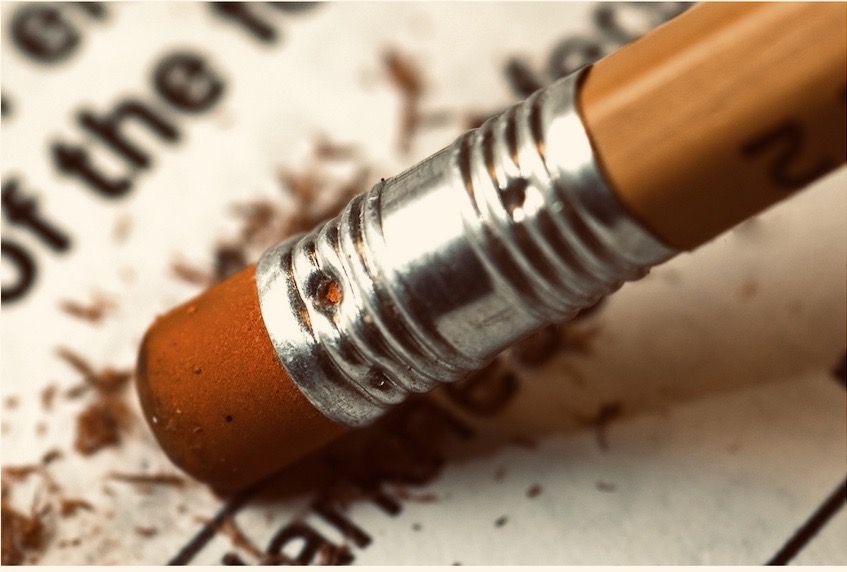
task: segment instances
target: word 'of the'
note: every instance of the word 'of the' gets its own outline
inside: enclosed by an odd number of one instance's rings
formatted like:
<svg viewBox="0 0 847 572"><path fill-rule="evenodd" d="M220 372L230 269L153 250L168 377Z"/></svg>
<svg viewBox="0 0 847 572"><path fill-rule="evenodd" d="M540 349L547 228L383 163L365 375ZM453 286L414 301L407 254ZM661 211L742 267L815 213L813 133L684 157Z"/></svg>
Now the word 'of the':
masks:
<svg viewBox="0 0 847 572"><path fill-rule="evenodd" d="M80 128L96 137L96 145L103 145L116 154L127 164L127 172L119 176L109 175L93 160L91 146L56 140L50 143L52 163L60 172L82 183L84 187L102 197L117 198L125 196L132 188L134 179L152 164L149 154L124 133L129 122L142 126L164 142L172 144L179 141L181 135L173 114L154 110L153 106L134 97L119 101L110 112L99 115L85 109L76 113ZM198 114L210 109L218 102L224 91L224 83L220 76L203 57L185 51L166 55L156 67L153 81L156 94L172 110L184 115ZM35 194L25 186L17 176L2 182L2 211L6 221L12 226L29 232L43 245L55 252L66 252L72 244L68 234L42 212ZM2 240L2 256L5 263L11 264L15 271L14 281L2 283L2 303L10 302L22 298L32 286L36 277L35 259L22 244L4 236Z"/></svg>
<svg viewBox="0 0 847 572"><path fill-rule="evenodd" d="M83 108L74 115L79 129L94 139L93 143L82 144L61 140L48 142L50 162L56 170L97 196L113 200L127 196L134 188L139 175L152 167L153 161L149 151L137 143L129 133L140 128L169 147L181 141L180 118L201 115L216 106L226 91L226 85L220 73L202 56L192 51L183 50L165 55L155 67L152 79L156 100L152 102L132 97L121 100L104 114ZM70 63L83 45L84 33L93 25L96 30L109 19L109 7L99 2L58 4L25 4L15 9L9 20L9 30L13 45L21 55L45 69ZM10 228L27 233L49 252L66 254L71 248L74 240L55 218L45 213L34 189L28 188L21 176L4 174L2 185L2 213ZM275 43L280 37L280 31L273 21L270 8L287 12L301 12L315 3L210 3L207 8L223 23L230 24L265 43ZM32 289L38 275L35 253L19 239L5 235L1 238L3 267L2 300L4 304L20 300ZM4 120L17 114L27 101L6 97L5 93L0 96ZM95 156L103 152L114 154L125 167L122 173L109 172Z"/></svg>

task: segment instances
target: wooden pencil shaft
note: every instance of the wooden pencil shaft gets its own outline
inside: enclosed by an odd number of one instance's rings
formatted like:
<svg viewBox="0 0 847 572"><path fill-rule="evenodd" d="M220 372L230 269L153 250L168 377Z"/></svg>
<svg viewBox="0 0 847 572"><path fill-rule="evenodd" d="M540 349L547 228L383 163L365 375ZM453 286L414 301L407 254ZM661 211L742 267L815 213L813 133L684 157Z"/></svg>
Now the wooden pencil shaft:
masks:
<svg viewBox="0 0 847 572"><path fill-rule="evenodd" d="M690 250L841 165L847 156L845 137L847 82L847 3L716 3L697 6L637 41L594 65L585 80L579 97L584 120L608 181L629 211L671 247Z"/></svg>

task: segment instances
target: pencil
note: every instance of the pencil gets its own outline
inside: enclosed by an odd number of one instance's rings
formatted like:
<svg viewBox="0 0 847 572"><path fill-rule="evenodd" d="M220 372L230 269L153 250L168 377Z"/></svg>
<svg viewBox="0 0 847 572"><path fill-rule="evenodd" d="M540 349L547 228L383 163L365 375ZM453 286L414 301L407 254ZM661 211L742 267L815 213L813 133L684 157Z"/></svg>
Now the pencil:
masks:
<svg viewBox="0 0 847 572"><path fill-rule="evenodd" d="M419 164L352 200L340 215L310 232L275 245L251 266L156 320L145 336L138 358L137 389L145 415L164 452L186 472L222 491L239 489L268 475L353 427L367 425L408 395L457 380L489 363L497 353L549 324L564 320L682 251L693 249L845 163L847 36L847 4L701 4L604 59L541 90Z"/></svg>

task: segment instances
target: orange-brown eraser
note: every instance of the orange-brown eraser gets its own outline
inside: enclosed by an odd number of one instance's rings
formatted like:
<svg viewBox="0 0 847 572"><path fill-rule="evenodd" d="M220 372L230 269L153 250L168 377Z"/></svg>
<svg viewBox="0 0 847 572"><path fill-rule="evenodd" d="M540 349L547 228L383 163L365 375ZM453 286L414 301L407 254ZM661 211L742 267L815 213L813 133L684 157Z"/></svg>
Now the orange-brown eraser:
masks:
<svg viewBox="0 0 847 572"><path fill-rule="evenodd" d="M137 367L137 390L145 416L157 440L173 462L192 476L223 492L236 490L256 482L341 434L345 429L316 410L294 384L277 357L261 317L255 280L255 266L250 266L156 320L142 342Z"/></svg>

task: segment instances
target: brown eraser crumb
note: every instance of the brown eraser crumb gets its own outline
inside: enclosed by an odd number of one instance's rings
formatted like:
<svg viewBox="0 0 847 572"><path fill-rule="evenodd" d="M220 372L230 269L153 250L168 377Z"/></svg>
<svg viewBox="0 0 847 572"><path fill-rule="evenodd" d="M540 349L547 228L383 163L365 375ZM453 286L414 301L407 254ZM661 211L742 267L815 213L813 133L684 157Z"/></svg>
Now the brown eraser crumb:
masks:
<svg viewBox="0 0 847 572"><path fill-rule="evenodd" d="M542 490L543 490L541 486L537 484L533 484L527 491L527 497L532 498L534 498L541 494Z"/></svg>
<svg viewBox="0 0 847 572"><path fill-rule="evenodd" d="M29 556L36 555L42 551L46 543L46 528L40 513L35 513L29 516L17 511L7 504L4 499L2 506L2 520L0 524L2 531L2 565L17 565L24 564Z"/></svg>
<svg viewBox="0 0 847 572"><path fill-rule="evenodd" d="M94 509L92 505L84 499L70 498L64 498L60 500L59 514L63 517L68 517L73 516L80 510L93 511Z"/></svg>
<svg viewBox="0 0 847 572"><path fill-rule="evenodd" d="M232 492L256 482L341 434L343 428L323 415L310 404L294 384L277 358L261 317L255 280L255 266L251 265L155 321L142 342L137 368L137 389L145 416L162 448L175 464L199 480L206 482L219 492Z"/></svg>
<svg viewBox="0 0 847 572"><path fill-rule="evenodd" d="M129 426L130 413L126 405L113 397L103 397L93 403L79 414L77 418L76 435L74 443L74 448L83 455L90 455L107 446L119 445L121 437L121 432Z"/></svg>
<svg viewBox="0 0 847 572"><path fill-rule="evenodd" d="M135 526L134 531L137 535L146 538L150 538L158 534L158 528L154 527L149 527Z"/></svg>

